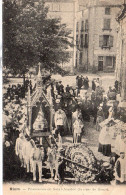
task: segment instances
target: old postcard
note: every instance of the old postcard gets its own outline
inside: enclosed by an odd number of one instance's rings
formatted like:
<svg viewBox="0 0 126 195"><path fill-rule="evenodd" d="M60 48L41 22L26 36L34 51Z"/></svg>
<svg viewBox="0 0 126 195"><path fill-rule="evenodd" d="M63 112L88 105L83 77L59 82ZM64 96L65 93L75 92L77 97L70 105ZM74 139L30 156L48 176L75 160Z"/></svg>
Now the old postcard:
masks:
<svg viewBox="0 0 126 195"><path fill-rule="evenodd" d="M126 190L125 186L126 182L126 0L3 0L3 5L2 9L3 15L3 48L2 64L3 66L2 74L3 78L3 115L2 133L3 155L3 195L26 194L77 194L101 194L114 195L119 193L126 194Z"/></svg>

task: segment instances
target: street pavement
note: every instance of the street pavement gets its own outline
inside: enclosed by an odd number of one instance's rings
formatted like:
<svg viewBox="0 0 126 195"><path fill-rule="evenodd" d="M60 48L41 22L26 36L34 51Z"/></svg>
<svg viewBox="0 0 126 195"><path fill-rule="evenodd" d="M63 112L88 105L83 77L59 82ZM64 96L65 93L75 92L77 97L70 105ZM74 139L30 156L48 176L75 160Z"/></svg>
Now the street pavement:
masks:
<svg viewBox="0 0 126 195"><path fill-rule="evenodd" d="M86 74L82 73L84 74L80 74L85 77L86 76L88 76L89 80L89 86L91 89L92 83L93 78L98 78L102 81L102 85L106 93L108 90L109 86L113 86L114 85L115 77L114 73L104 73L94 74L86 73L88 74L84 73ZM75 88L76 84L76 76L78 75L70 76L66 76L62 77L61 75L52 75L52 79L54 79L58 81L60 81L60 79L65 87L68 83L70 86L74 86Z"/></svg>
<svg viewBox="0 0 126 195"><path fill-rule="evenodd" d="M82 73L81 75L85 77L86 76L88 76L89 80L89 87L91 87L93 77L94 78L100 78L101 81L102 79L102 85L106 93L107 89L108 91L109 86L113 86L114 85L115 77L114 73L99 73L95 74L87 73ZM76 76L78 75L70 76L64 76L62 77L61 75L57 74L54 75L53 74L51 78L57 81L62 81L62 82L65 87L68 83L70 86L74 86L75 88L76 84ZM6 85L13 84L19 84L17 83L22 84L23 82L23 78L11 78L9 79L10 81L11 82ZM34 81L34 79L32 76L31 80ZM36 80L36 75L35 78Z"/></svg>

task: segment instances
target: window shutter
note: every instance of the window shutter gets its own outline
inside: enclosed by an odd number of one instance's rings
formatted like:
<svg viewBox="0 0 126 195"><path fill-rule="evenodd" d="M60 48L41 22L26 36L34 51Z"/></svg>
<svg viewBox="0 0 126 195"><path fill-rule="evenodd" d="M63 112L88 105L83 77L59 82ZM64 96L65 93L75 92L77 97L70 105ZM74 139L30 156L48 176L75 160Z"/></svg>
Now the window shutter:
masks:
<svg viewBox="0 0 126 195"><path fill-rule="evenodd" d="M85 40L84 44L87 49L88 46L88 34L85 34Z"/></svg>
<svg viewBox="0 0 126 195"><path fill-rule="evenodd" d="M102 47L103 45L103 35L100 35L99 38L99 47Z"/></svg>
<svg viewBox="0 0 126 195"><path fill-rule="evenodd" d="M78 35L76 35L76 43L77 47L79 43L78 39Z"/></svg>
<svg viewBox="0 0 126 195"><path fill-rule="evenodd" d="M85 30L87 33L88 29L88 20L86 20L85 23Z"/></svg>
<svg viewBox="0 0 126 195"><path fill-rule="evenodd" d="M85 34L83 37L83 47L85 44Z"/></svg>
<svg viewBox="0 0 126 195"><path fill-rule="evenodd" d="M84 21L82 21L81 24L81 31L85 30L84 29Z"/></svg>
<svg viewBox="0 0 126 195"><path fill-rule="evenodd" d="M82 33L80 36L80 47L83 48L83 37L84 37Z"/></svg>
<svg viewBox="0 0 126 195"><path fill-rule="evenodd" d="M112 47L113 47L113 36L110 36L109 39L109 46Z"/></svg>
<svg viewBox="0 0 126 195"><path fill-rule="evenodd" d="M77 22L76 25L76 31L80 30L79 29L79 22Z"/></svg>

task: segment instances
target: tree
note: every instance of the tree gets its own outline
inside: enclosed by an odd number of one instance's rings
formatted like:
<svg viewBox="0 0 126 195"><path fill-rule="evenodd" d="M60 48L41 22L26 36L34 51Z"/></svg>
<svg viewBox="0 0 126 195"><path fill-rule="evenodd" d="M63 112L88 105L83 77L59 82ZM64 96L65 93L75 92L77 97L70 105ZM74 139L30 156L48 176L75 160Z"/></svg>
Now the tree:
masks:
<svg viewBox="0 0 126 195"><path fill-rule="evenodd" d="M42 66L53 71L57 68L60 63L67 62L69 61L70 55L68 48L72 46L72 39L70 36L71 31L66 28L66 24L61 24L61 20L56 18L48 18L48 9L43 2L44 1L38 0L39 1L28 0L22 1L21 5L14 2L16 1L11 2L7 0L4 0L4 22L3 26L4 38L4 65L11 70L12 74L24 74L28 71L30 67L33 67L39 63L37 62L41 62Z"/></svg>

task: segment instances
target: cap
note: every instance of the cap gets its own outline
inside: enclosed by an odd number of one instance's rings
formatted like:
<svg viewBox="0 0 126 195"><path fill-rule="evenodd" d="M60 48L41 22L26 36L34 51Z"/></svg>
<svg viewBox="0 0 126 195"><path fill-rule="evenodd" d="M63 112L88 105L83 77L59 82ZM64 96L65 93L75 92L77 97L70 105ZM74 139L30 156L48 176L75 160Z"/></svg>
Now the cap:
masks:
<svg viewBox="0 0 126 195"><path fill-rule="evenodd" d="M102 110L102 107L101 106L97 109Z"/></svg>
<svg viewBox="0 0 126 195"><path fill-rule="evenodd" d="M120 154L125 154L125 152L123 151L121 151Z"/></svg>
<svg viewBox="0 0 126 195"><path fill-rule="evenodd" d="M37 145L35 146L40 148L44 146L41 144L35 144Z"/></svg>
<svg viewBox="0 0 126 195"><path fill-rule="evenodd" d="M102 165L105 167L109 167L110 165L110 163L106 162L105 161Z"/></svg>
<svg viewBox="0 0 126 195"><path fill-rule="evenodd" d="M36 140L35 143L36 145L39 144L39 141Z"/></svg>
<svg viewBox="0 0 126 195"><path fill-rule="evenodd" d="M60 99L56 99L56 103L60 103Z"/></svg>

